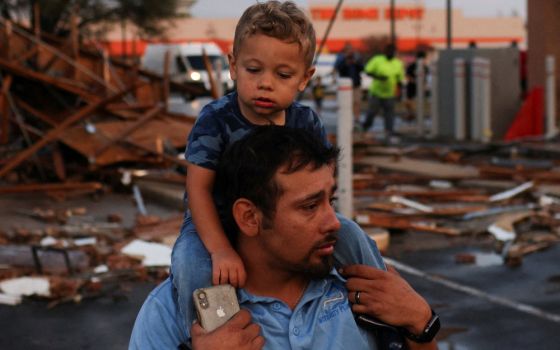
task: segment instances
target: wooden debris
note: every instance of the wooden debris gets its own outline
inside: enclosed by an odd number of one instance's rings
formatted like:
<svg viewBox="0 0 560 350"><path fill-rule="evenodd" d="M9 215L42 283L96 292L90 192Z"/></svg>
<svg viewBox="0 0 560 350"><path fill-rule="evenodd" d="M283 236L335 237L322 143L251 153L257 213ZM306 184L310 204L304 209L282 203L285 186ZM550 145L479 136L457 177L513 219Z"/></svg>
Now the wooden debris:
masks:
<svg viewBox="0 0 560 350"><path fill-rule="evenodd" d="M435 233L453 236L457 236L461 234L461 232L455 228L439 226L435 221L429 221L409 218L397 215L378 213L372 213L368 214L360 214L355 217L358 224L366 226L371 226L396 229L404 229L416 231Z"/></svg>
<svg viewBox="0 0 560 350"><path fill-rule="evenodd" d="M390 157L364 157L354 162L358 164L372 165L385 170L397 171L429 177L433 179L462 179L472 177L477 177L479 174L477 168L470 166L461 166L457 165L425 160L419 160L406 157L401 157L400 159L396 160Z"/></svg>

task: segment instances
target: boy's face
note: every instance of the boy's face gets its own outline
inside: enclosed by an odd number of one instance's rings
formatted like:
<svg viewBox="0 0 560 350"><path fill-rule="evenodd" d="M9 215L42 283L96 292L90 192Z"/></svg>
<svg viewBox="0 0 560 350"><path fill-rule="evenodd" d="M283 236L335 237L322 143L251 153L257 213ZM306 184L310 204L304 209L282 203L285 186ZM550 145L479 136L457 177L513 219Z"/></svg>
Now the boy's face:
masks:
<svg viewBox="0 0 560 350"><path fill-rule="evenodd" d="M241 111L245 117L255 124L267 124L271 121L278 125L283 125L285 121L285 110L293 101L297 93L304 90L315 69L306 67L304 60L304 55L297 43L289 43L261 34L256 34L248 37L242 43L237 56L229 55L231 76L237 83L237 89Z"/></svg>

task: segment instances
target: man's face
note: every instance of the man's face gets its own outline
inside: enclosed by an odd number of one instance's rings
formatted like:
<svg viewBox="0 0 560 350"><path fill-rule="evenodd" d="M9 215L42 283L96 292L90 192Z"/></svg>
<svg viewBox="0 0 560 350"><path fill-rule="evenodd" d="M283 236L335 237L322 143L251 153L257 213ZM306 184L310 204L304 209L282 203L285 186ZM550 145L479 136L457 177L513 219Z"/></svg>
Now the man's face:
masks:
<svg viewBox="0 0 560 350"><path fill-rule="evenodd" d="M293 101L297 93L304 90L315 69L306 67L304 55L297 43L290 43L261 34L256 34L248 37L242 43L236 56L230 55L230 74L236 82L240 109L244 116L255 124L268 124L269 120L281 122L284 117L284 111Z"/></svg>
<svg viewBox="0 0 560 350"><path fill-rule="evenodd" d="M336 217L332 204L336 188L334 176L334 165L319 168L314 170L310 166L291 174L284 174L282 167L274 178L281 189L281 194L277 200L275 212L272 219L262 225L260 237L261 246L265 250L266 262L273 270L280 270L306 274L313 279L323 277L329 273L333 266L333 254L340 223Z"/></svg>

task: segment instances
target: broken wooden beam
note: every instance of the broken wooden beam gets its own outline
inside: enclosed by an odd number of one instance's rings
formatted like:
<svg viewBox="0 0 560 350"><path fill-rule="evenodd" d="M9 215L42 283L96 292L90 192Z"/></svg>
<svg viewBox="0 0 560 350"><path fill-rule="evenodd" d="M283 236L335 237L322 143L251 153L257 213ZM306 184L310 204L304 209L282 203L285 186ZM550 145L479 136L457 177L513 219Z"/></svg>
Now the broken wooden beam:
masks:
<svg viewBox="0 0 560 350"><path fill-rule="evenodd" d="M42 82L77 95L88 101L99 101L99 97L96 95L78 87L75 85L65 82L59 78L56 78L46 74L30 70L15 63L10 62L4 59L0 58L0 67L5 69L13 74L26 78Z"/></svg>
<svg viewBox="0 0 560 350"><path fill-rule="evenodd" d="M2 118L0 126L0 144L6 144L9 142L10 126L10 107L8 98L8 94L14 77L10 74L6 74L2 80L2 85L0 93L0 113Z"/></svg>
<svg viewBox="0 0 560 350"><path fill-rule="evenodd" d="M398 171L410 174L425 176L435 179L460 179L476 177L479 175L478 169L471 166L464 166L433 161L425 160L421 160L405 157L401 157L397 159L392 157L382 156L375 157L367 156L353 162L359 165L370 165L381 169L393 171Z"/></svg>
<svg viewBox="0 0 560 350"><path fill-rule="evenodd" d="M367 214L361 213L356 216L356 222L361 225L398 229L406 229L416 231L426 232L449 235L450 236L456 236L461 235L461 231L455 228L439 226L435 221L431 221L416 219L412 219L404 216L381 213L371 213Z"/></svg>
<svg viewBox="0 0 560 350"><path fill-rule="evenodd" d="M163 110L163 106L156 106L144 113L141 118L137 120L129 125L117 135L111 138L104 144L96 150L90 162L95 163L95 158L102 154L110 147L115 143L125 141L128 136L148 121L159 114Z"/></svg>
<svg viewBox="0 0 560 350"><path fill-rule="evenodd" d="M39 192L46 192L69 191L89 191L94 192L103 189L103 185L98 182L67 182L65 183L44 183L24 184L8 186L0 186L0 194L20 193Z"/></svg>

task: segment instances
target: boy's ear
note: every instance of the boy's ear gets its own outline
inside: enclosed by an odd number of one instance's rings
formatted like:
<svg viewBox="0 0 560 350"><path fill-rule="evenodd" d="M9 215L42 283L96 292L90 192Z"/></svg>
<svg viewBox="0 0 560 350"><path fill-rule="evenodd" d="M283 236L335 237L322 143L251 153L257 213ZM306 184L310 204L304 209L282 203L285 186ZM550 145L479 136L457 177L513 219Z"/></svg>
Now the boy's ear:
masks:
<svg viewBox="0 0 560 350"><path fill-rule="evenodd" d="M230 75L232 80L236 80L236 72L237 74L236 67L236 60L234 54L233 56L233 52L229 52L228 54L228 58Z"/></svg>
<svg viewBox="0 0 560 350"><path fill-rule="evenodd" d="M314 74L316 69L315 66L311 66L306 72L302 81L298 86L298 88L299 92L303 92L309 81L311 79Z"/></svg>
<svg viewBox="0 0 560 350"><path fill-rule="evenodd" d="M240 230L240 233L249 236L255 236L259 233L260 229L260 225L262 217L261 211L254 205L252 201L244 198L240 198L233 203L232 211L233 217L237 224Z"/></svg>

